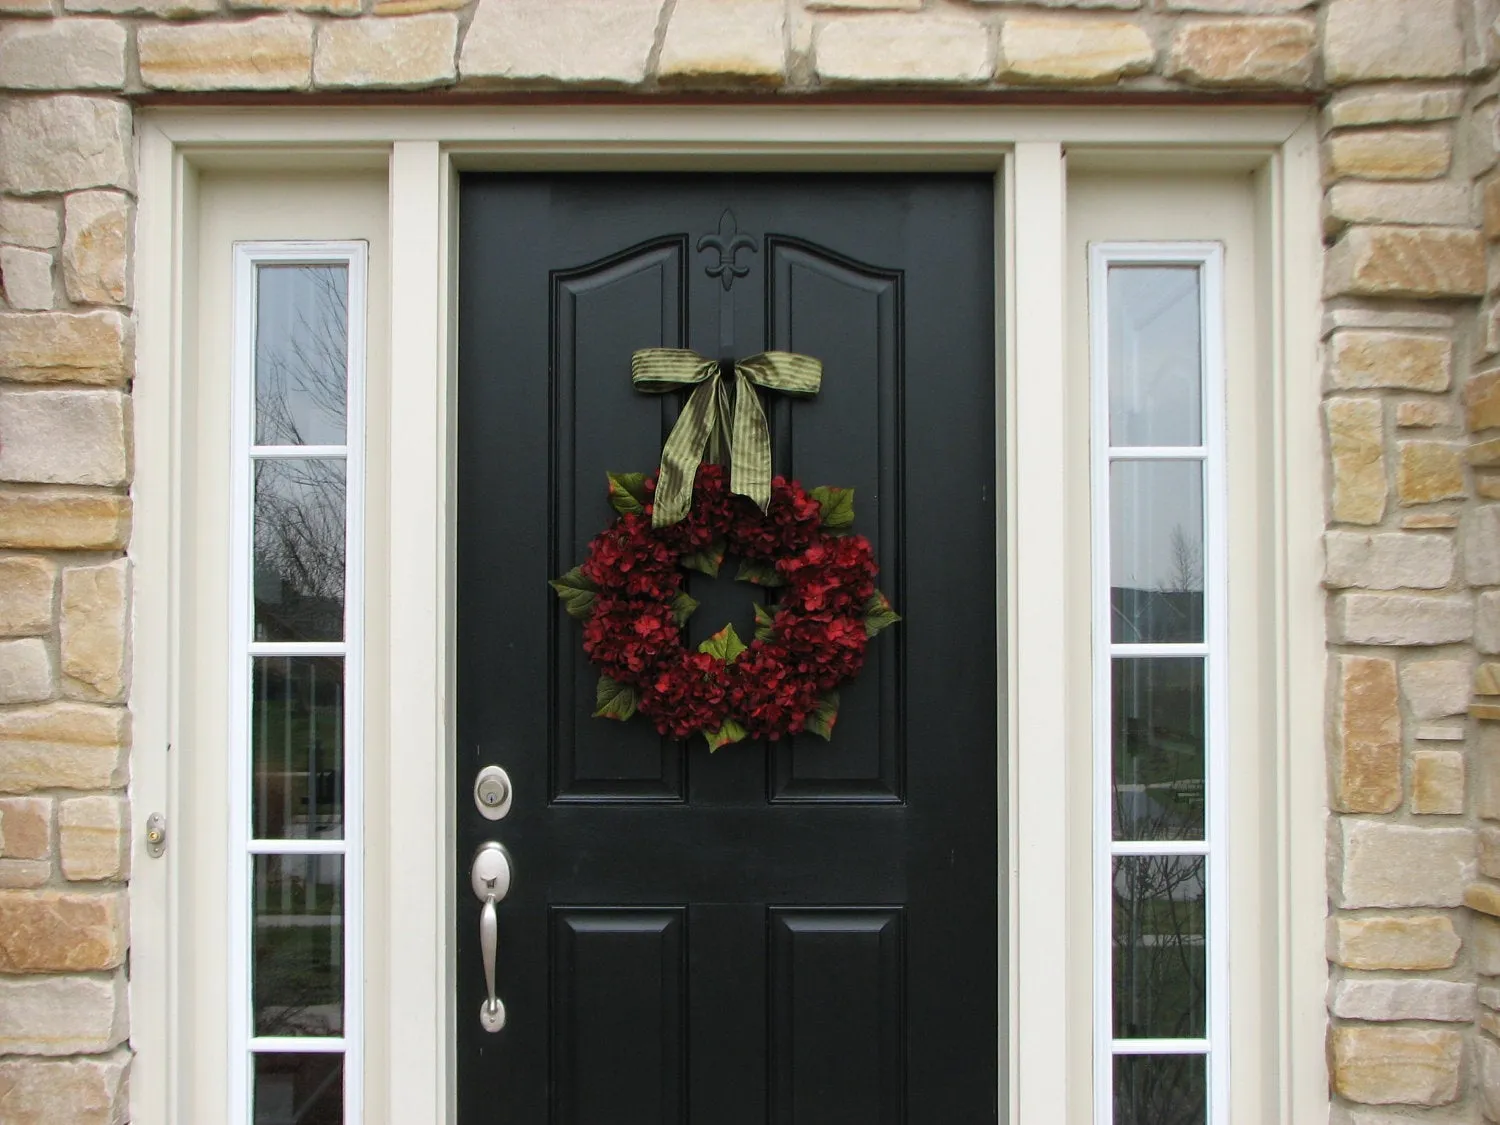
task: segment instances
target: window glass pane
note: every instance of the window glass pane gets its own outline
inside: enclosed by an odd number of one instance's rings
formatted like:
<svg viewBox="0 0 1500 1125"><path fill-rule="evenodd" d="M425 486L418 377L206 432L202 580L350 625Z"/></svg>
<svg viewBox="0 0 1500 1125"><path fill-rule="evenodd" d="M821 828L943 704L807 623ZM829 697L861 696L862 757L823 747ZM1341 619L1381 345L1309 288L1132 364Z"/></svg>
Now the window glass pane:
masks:
<svg viewBox="0 0 1500 1125"><path fill-rule="evenodd" d="M259 855L253 857L253 1002L255 1034L259 1036L335 1036L343 1033L343 857L336 855Z"/></svg>
<svg viewBox="0 0 1500 1125"><path fill-rule="evenodd" d="M343 1118L343 1056L336 1053L279 1054L260 1053L254 1056L254 1125L341 1125Z"/></svg>
<svg viewBox="0 0 1500 1125"><path fill-rule="evenodd" d="M1200 658L1115 658L1112 671L1113 836L1120 840L1194 840L1203 838L1205 786L1205 700L1204 661Z"/></svg>
<svg viewBox="0 0 1500 1125"><path fill-rule="evenodd" d="M1114 1063L1114 1125L1203 1125L1207 1116L1206 1060L1202 1055L1115 1056Z"/></svg>
<svg viewBox="0 0 1500 1125"><path fill-rule="evenodd" d="M258 460L254 464L254 567L255 639L259 641L294 641L341 640L344 635L346 504L345 462L337 459Z"/></svg>
<svg viewBox="0 0 1500 1125"><path fill-rule="evenodd" d="M1110 441L1114 446L1199 445L1202 436L1200 274L1197 266L1112 266L1108 274Z"/></svg>
<svg viewBox="0 0 1500 1125"><path fill-rule="evenodd" d="M1206 1021L1205 860L1201 857L1163 856L1127 857L1113 859L1113 986L1114 1034L1116 1038L1197 1038L1205 1035Z"/></svg>
<svg viewBox="0 0 1500 1125"><path fill-rule="evenodd" d="M1120 461L1110 465L1111 572L1111 636L1116 643L1201 642L1204 636L1204 543L1202 461Z"/></svg>
<svg viewBox="0 0 1500 1125"><path fill-rule="evenodd" d="M258 267L255 355L255 443L265 445L343 445L346 440L347 354L348 333L348 268L343 265L265 265Z"/></svg>
<svg viewBox="0 0 1500 1125"><path fill-rule="evenodd" d="M342 657L256 657L252 666L252 832L257 839L338 839L343 835L344 733L344 661Z"/></svg>

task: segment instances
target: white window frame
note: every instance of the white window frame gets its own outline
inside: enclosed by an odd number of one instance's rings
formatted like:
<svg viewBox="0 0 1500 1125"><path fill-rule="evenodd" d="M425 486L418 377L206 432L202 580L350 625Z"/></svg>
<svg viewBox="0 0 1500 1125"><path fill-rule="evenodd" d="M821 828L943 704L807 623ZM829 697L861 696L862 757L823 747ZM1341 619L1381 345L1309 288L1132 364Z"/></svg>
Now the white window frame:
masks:
<svg viewBox="0 0 1500 1125"><path fill-rule="evenodd" d="M1090 346L1092 571L1093 743L1094 1118L1097 1125L1113 1125L1114 1060L1121 1055L1206 1055L1208 1125L1227 1125L1230 1104L1229 1005L1228 817L1227 774L1229 707L1227 508L1224 323L1225 295L1222 243L1185 241L1161 242L1129 241L1090 244L1088 269ZM1155 840L1125 842L1113 840L1113 658L1127 652L1135 657L1202 657L1205 662L1205 830L1202 842ZM1121 1040L1113 1034L1113 860L1125 856L1204 856L1206 887L1206 1038ZM1199 461L1203 466L1205 640L1198 643L1115 643L1112 635L1111 467L1120 461ZM1201 443L1195 446L1115 446L1110 438L1110 360L1109 271L1114 266L1193 266L1199 275Z"/></svg>
<svg viewBox="0 0 1500 1125"><path fill-rule="evenodd" d="M1004 379L1006 691L999 720L1009 728L1001 929L1002 988L1011 1026L1000 1048L1010 1122L1085 1125L1093 1116L1090 814L1070 811L1093 777L1070 773L1074 751L1089 756L1088 683L1074 684L1074 660L1087 662L1088 600L1069 600L1070 570L1088 550L1087 531L1075 537L1069 506L1088 489L1088 464L1068 452L1075 419L1089 408L1069 383L1068 277L1085 266L1067 261L1068 167L1075 156L1122 154L1155 171L1166 162L1228 161L1257 184L1266 317L1266 532L1278 545L1268 578L1267 769L1260 868L1276 919L1257 1023L1234 1039L1257 1071L1264 1122L1318 1121L1328 1113L1322 935L1326 901L1321 855L1325 807L1321 744L1325 650L1319 554L1323 499L1304 483L1322 475L1318 419L1321 232L1316 115L1301 107L770 106L490 106L450 109L143 108L139 117L137 466L136 471L133 817L191 821L176 784L182 763L165 750L181 737L194 670L180 666L182 606L172 578L190 568L198 529L184 525L179 452L189 446L178 406L197 376L183 338L193 331L198 177L238 169L312 171L382 168L389 191L389 343L389 452L378 470L387 487L380 517L400 538L373 546L392 597L369 607L391 659L389 692L374 712L389 754L379 783L388 803L376 814L408 830L383 865L370 933L371 1057L382 1061L366 1079L367 1122L453 1121L453 1026L471 1010L453 994L450 944L457 911L453 826L450 586L457 170L988 170L997 175L997 323L1005 325L997 375ZM132 887L132 1098L134 1119L180 1125L195 1121L185 1089L214 1080L224 1047L180 1035L198 970L177 936L207 878L191 859L196 840L173 837L161 862L137 846Z"/></svg>
<svg viewBox="0 0 1500 1125"><path fill-rule="evenodd" d="M230 1002L228 1009L229 1072L227 1112L229 1125L252 1125L255 1053L337 1053L343 1055L344 1119L350 1125L363 1121L364 1051L364 684L365 426L368 245L362 241L292 241L236 242L234 249L231 413L232 553L230 647L230 866L228 888ZM257 459L342 459L346 466L344 640L322 642L258 642L253 639L253 463ZM340 656L344 662L343 829L339 840L255 840L249 816L254 785L251 738L254 657L297 656ZM343 861L343 1036L267 1037L253 1035L253 862L256 855L339 855ZM253 441L259 268L268 265L341 265L347 268L346 434L342 445L260 446Z"/></svg>

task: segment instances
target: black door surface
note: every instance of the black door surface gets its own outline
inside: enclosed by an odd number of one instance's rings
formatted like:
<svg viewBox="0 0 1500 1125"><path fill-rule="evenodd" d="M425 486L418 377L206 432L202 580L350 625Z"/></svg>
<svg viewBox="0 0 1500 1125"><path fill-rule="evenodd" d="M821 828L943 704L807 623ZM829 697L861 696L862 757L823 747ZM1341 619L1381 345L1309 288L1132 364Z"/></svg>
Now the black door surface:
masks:
<svg viewBox="0 0 1500 1125"><path fill-rule="evenodd" d="M457 619L457 930L458 1096L461 1125L969 1125L998 1119L998 810L997 503L992 186L988 176L474 175L461 187ZM709 357L791 349L823 360L823 390L810 402L766 394L775 470L804 483L855 487L855 530L870 537L882 567L879 583L905 619L873 640L864 672L845 688L834 737L708 747L660 738L647 720L592 720L596 675L582 652L580 631L546 583L584 558L588 541L611 521L605 471L653 471L684 396L637 394L629 376L633 350L687 346ZM496 1035L481 1029L480 909L468 882L476 846L498 839L514 859L513 887L499 908L498 987L509 1021ZM733 581L731 565L719 579L691 576L693 642L731 622L748 638L756 589ZM493 762L514 780L514 810L498 823L481 818L471 796L476 770Z"/></svg>

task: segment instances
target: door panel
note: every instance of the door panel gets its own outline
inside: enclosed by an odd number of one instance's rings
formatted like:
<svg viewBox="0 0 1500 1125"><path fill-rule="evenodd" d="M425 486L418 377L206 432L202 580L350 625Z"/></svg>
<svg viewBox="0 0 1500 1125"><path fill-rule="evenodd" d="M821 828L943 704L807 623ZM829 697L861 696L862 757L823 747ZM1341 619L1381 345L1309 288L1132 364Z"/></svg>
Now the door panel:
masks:
<svg viewBox="0 0 1500 1125"><path fill-rule="evenodd" d="M461 1122L835 1125L847 1121L934 1125L995 1120L1001 1021L997 999L999 737L992 189L988 178L897 176L514 176L467 176L461 192L457 620L459 1109ZM546 581L585 558L588 541L611 520L603 473L654 470L682 397L639 395L629 379L631 353L646 346L687 346L713 358L774 348L812 353L826 364L822 391L808 402L766 394L775 469L804 482L856 488L856 530L870 537L902 623L872 641L864 672L845 688L834 738L733 745L717 752L659 737L644 718L621 724L591 719L596 675ZM472 850L489 837L503 842L515 861L512 890L499 909L499 987L509 1022L498 1035L480 1030L479 907L467 882ZM732 622L748 636L755 589L728 579L690 575L692 641ZM502 764L516 785L512 813L494 824L475 812L470 789L478 767Z"/></svg>

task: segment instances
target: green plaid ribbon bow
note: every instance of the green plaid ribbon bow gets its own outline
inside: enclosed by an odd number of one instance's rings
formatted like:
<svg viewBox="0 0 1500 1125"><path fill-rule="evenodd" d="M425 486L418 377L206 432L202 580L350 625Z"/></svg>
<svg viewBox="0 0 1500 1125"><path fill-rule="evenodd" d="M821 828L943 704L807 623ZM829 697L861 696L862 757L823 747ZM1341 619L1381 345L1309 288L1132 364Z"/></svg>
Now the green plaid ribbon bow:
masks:
<svg viewBox="0 0 1500 1125"><path fill-rule="evenodd" d="M764 512L770 500L771 461L769 433L765 414L754 387L759 386L800 397L813 397L821 387L822 361L796 353L769 351L732 362L736 390L732 407L722 365L687 349L653 348L636 351L632 359L633 385L642 392L657 394L688 386L696 386L665 444L654 500L653 527L676 525L689 512L696 473L705 456L717 463L725 450L729 455L731 492L748 497Z"/></svg>

